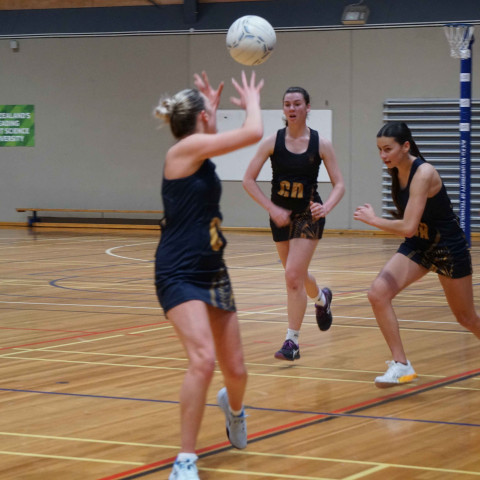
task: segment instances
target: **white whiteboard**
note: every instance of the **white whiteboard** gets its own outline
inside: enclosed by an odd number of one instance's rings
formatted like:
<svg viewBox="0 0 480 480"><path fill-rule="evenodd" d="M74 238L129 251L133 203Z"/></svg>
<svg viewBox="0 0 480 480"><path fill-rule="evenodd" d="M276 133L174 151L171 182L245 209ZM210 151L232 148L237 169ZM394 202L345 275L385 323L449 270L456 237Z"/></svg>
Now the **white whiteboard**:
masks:
<svg viewBox="0 0 480 480"><path fill-rule="evenodd" d="M255 154L259 144L251 146L232 152L228 154L212 158L212 160L216 165L216 171L221 180L228 180L241 181L250 161ZM307 125L311 128L318 131L321 136L331 141L332 135L332 110L311 110L308 115L307 120ZM245 113L243 110L217 110L217 126L219 132L225 131L240 127L244 123ZM262 110L263 121L264 125L264 138L274 133L285 126L283 119L283 110ZM272 177L271 162L267 159L257 179L260 181L271 181ZM318 182L330 182L329 178L323 163L322 164L319 173Z"/></svg>

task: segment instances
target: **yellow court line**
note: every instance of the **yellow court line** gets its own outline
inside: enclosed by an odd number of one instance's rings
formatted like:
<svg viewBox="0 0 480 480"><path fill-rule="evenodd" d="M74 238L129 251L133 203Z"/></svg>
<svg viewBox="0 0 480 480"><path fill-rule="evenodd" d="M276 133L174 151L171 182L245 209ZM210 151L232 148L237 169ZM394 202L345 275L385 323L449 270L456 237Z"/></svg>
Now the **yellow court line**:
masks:
<svg viewBox="0 0 480 480"><path fill-rule="evenodd" d="M128 335L134 336L136 334L145 333L154 331L158 331L166 329L171 329L174 327L171 325L165 325L165 326L152 329L144 330L136 332L131 332L103 337L90 338L86 339L80 337L77 341L63 344L29 349L18 347L13 350L28 351L26 352L35 351L47 351L51 349L66 347L72 345L78 346L80 344L90 343L113 339L114 338L124 337ZM7 353L1 354L0 353L0 357L15 354L15 351ZM82 352L85 353L89 352Z"/></svg>
<svg viewBox="0 0 480 480"><path fill-rule="evenodd" d="M9 304L32 305L39 305L50 306L63 307L70 306L79 308L83 307L85 308L89 307L98 308L108 308L127 309L154 310L159 311L163 311L160 306L156 307L136 306L112 305L86 304L72 303L62 303L40 302L29 302L7 301L0 301L0 304Z"/></svg>
<svg viewBox="0 0 480 480"><path fill-rule="evenodd" d="M125 364L123 363L120 364L104 362L95 362L83 361L67 360L49 359L30 357L25 357L15 356L9 358L12 360L27 360L44 362L57 363L77 364L84 365L111 366L126 368L133 368L150 369L182 371L186 371L186 368L174 367L153 366Z"/></svg>
<svg viewBox="0 0 480 480"><path fill-rule="evenodd" d="M144 366L120 363L96 362L46 359L34 357L19 357L14 351L0 356L0 358L9 358L13 360L26 360L63 363L72 363L84 365L89 365L112 366L130 368L142 368L164 370L187 371L187 367ZM348 383L359 383L372 384L370 380L364 381L360 380L319 377L314 377L299 375L285 375L275 374L257 373L249 371L249 376L260 377L270 377L288 379L328 381ZM47 350L47 347L42 349L18 349L25 352L51 351L55 353L66 353L86 355L113 356L164 360L189 361L185 358L167 357L140 356L91 352L52 350ZM382 372L378 371L339 369L302 366L298 366L298 369L311 370L322 370L357 373L364 373L374 375ZM475 391L480 390L480 388L468 387L445 386L444 388L459 390ZM247 362L246 366L256 366L275 367L275 364L260 364ZM444 376L439 375L419 374L421 378L444 378ZM216 373L221 373L219 370L215 370ZM472 380L480 380L477 377Z"/></svg>
<svg viewBox="0 0 480 480"><path fill-rule="evenodd" d="M349 476L345 477L341 480L357 480L368 476L379 471L389 468L387 465L379 465L373 467Z"/></svg>
<svg viewBox="0 0 480 480"><path fill-rule="evenodd" d="M137 367L142 368L165 370L186 371L187 367L146 366L121 363L97 362L61 360L57 359L47 359L32 357L23 357L17 356L17 352L10 352L0 356L5 358L36 361L74 363L84 365L98 365L122 367L133 368ZM18 348L22 352L34 352L45 351L55 353L62 353L80 355L87 355L91 356L95 355L102 356L148 359L168 360L189 362L187 358L177 357L148 356L106 353L102 352L88 352L65 350L60 350L54 347L43 347L45 348L33 349ZM257 373L249 371L249 375L253 376L311 380L362 383L370 384L372 381L366 381L350 379L340 379L320 377L313 377L301 375L288 375ZM344 369L321 367L313 367L301 365L296 365L297 370L304 370L325 371L355 373L374 375L383 372L377 371L354 369ZM442 388L458 390L476 391L480 389L472 387L466 387L446 386ZM246 366L253 366L271 368L275 368L276 364L266 364L246 362ZM421 378L444 378L444 375L419 374ZM476 377L471 380L480 381L480 378ZM93 341L101 340L103 339L90 340ZM73 344L78 346L78 342ZM217 369L215 373L220 373Z"/></svg>
<svg viewBox="0 0 480 480"><path fill-rule="evenodd" d="M480 388L464 387L460 387L446 386L443 388L458 390L476 391L480 391ZM476 378L472 378L469 380L477 380L478 382L479 378L477 376Z"/></svg>
<svg viewBox="0 0 480 480"><path fill-rule="evenodd" d="M16 348L14 352L7 353L0 356L16 355L18 351L26 353L44 351L55 353L61 353L78 355L101 356L127 358L165 360L188 362L187 357L170 357L160 356L138 355L92 351L62 350L60 348L65 346L74 345L78 346L78 342L75 343L38 348ZM349 373L376 374L382 373L383 371L374 370L348 369L325 367L315 367L304 365L292 365L288 364L287 367L296 367L297 369L319 371L345 372ZM277 367L281 364L275 363L267 363L245 362L247 366L272 368L270 367ZM436 378L445 378L445 375L422 374L421 377ZM92 342L102 340L98 339L88 340L82 343ZM160 330L166 328L173 328L170 326L155 329ZM480 377L476 377L471 380L480 381ZM469 390L469 388L457 387L461 389ZM443 388L456 388L447 386ZM107 339L116 337L106 337Z"/></svg>
<svg viewBox="0 0 480 480"><path fill-rule="evenodd" d="M50 348L58 348L65 347L70 345L74 345L78 346L80 344L90 343L118 338L122 338L128 335L133 335L133 332L125 332L125 333L107 336L98 337L94 338L89 338L83 339L80 334L77 341L69 343L48 347L43 347L36 349L31 349L31 351L40 350L47 350ZM145 333L155 331L157 331L174 328L170 325L164 325L166 326L140 331L135 331L135 334Z"/></svg>
<svg viewBox="0 0 480 480"><path fill-rule="evenodd" d="M280 311L286 311L287 307L286 305L281 305L283 306L267 308L258 312L255 313L260 314L270 314L274 312L276 313ZM246 315L250 314L252 312L245 312L237 311L237 316Z"/></svg>
<svg viewBox="0 0 480 480"><path fill-rule="evenodd" d="M467 331L446 331L427 329L415 329L415 332L422 332L448 334L456 334L471 335L471 332ZM340 328L365 329L378 329L378 325L345 325L334 323L331 327ZM241 323L256 323L279 324L285 324L285 320L268 320L268 321L256 319L251 319L251 320L242 318ZM416 320L412 320L398 319L399 322L418 323L429 323L436 324L459 325L455 322L439 322ZM339 319L343 318L347 319L372 320L376 320L368 317L347 317L335 315L335 318ZM249 312L247 313L239 313L238 316L242 317L250 315L261 315L263 312ZM304 326L317 326L314 323L310 324L305 323ZM305 317L313 317L314 315L307 314ZM270 315L270 313L266 313L266 315Z"/></svg>
<svg viewBox="0 0 480 480"><path fill-rule="evenodd" d="M186 371L188 368L175 367L155 366L137 365L121 363L95 362L72 360L49 359L34 357L29 357L13 356L9 358L15 360L26 360L56 363L65 363L85 365L112 366L126 368L133 368L152 369L163 370ZM253 376L296 379L316 380L342 382L365 383L371 384L371 381L364 381L348 379L340 379L317 377L309 377L297 375L290 375L270 374L249 372L249 375ZM221 373L221 370L215 370L216 373Z"/></svg>
<svg viewBox="0 0 480 480"><path fill-rule="evenodd" d="M48 351L56 353L63 353L81 355L115 356L119 357L147 359L166 360L181 361L188 362L188 358L182 357L146 356L148 355L135 355L115 353L95 352L90 352L70 350L60 350L54 347L44 347L46 348L32 349L24 349L26 348L17 349L26 352ZM323 367L313 367L299 364L295 365L298 369L320 371L345 372L350 373L379 374L384 372L382 371L374 370L346 369ZM266 364L250 362L245 362L247 366L254 366L271 368L275 368L279 366L278 362L276 363L268 363ZM444 378L446 375L440 375L418 374L422 377L437 378ZM480 380L480 378L476 377L472 380ZM286 365L286 367L290 367L293 365ZM444 387L447 388L455 388L453 387Z"/></svg>
<svg viewBox="0 0 480 480"><path fill-rule="evenodd" d="M82 351L68 350L61 350L54 347L44 347L46 348L32 349L20 348L16 350L18 350L25 353L29 352L33 352L46 351L54 353L62 353L79 355L100 356L105 356L125 358L148 359L153 359L161 361L168 360L188 362L188 359L183 357L169 357L159 356L137 355L115 353L95 352Z"/></svg>
<svg viewBox="0 0 480 480"><path fill-rule="evenodd" d="M158 356L136 355L114 353L96 352L90 352L74 350L63 350L53 347L43 347L45 348L33 349L19 348L14 352L10 352L6 354L0 355L4 357L11 356L15 358L26 358L36 360L36 357L17 357L17 350L23 353L45 351L55 353L62 353L76 355L101 356L127 358L165 360L171 360L181 362L188 362L188 359L184 357L170 357ZM382 371L377 371L354 369L345 369L321 367L314 367L302 365L295 365L296 369L300 370L326 371L369 374L373 375L382 373ZM250 362L246 362L247 366L272 368L276 368L280 365L274 363L266 364ZM420 374L421 377L438 378L444 378L444 375L436 375ZM297 378L290 375L285 375L280 378ZM260 376L265 374L249 372L249 374ZM112 365L120 366L125 365L121 363L116 363ZM293 365L287 365L288 368ZM454 387L445 387L448 388L456 388ZM170 367L162 367L167 369ZM105 363L99 363L103 365Z"/></svg>
<svg viewBox="0 0 480 480"><path fill-rule="evenodd" d="M331 270L319 268L315 268L315 266L311 266L308 270L313 272L331 275L338 274L346 274L360 276L369 275L377 275L379 270L369 271L357 271L345 270L333 269ZM251 266L253 267L240 266L228 265L229 257L226 258L228 270L243 270L247 272L250 271L280 272L284 272L284 268L280 266L278 267L259 267Z"/></svg>
<svg viewBox="0 0 480 480"><path fill-rule="evenodd" d="M271 250L273 251L268 251L257 253L239 254L235 254L227 255L229 256L227 258L231 261L241 258L251 258L259 256L272 255L277 259L278 258L278 254L276 250ZM233 245L229 245L230 247ZM240 268L242 267L238 267L236 268Z"/></svg>
<svg viewBox="0 0 480 480"><path fill-rule="evenodd" d="M74 442L93 443L97 444L118 445L126 446L145 447L155 448L176 449L180 448L179 446L151 444L131 442L124 442L109 440L83 439L85 438L67 437L55 436L32 434L17 433L7 432L0 432L0 436L6 436L26 438L34 438L39 439L69 441Z"/></svg>
<svg viewBox="0 0 480 480"><path fill-rule="evenodd" d="M284 366L286 368L294 366L298 369L307 370L340 372L370 374L373 375L383 373L383 371L378 371L355 369L343 369L339 368L319 367L315 367L297 364L295 365L288 364ZM249 362L245 364L248 366L273 367L279 365L274 363L270 364L255 363ZM442 378L446 377L443 375L433 375L419 374L419 376L423 377ZM30 351L36 351L35 349Z"/></svg>
<svg viewBox="0 0 480 480"><path fill-rule="evenodd" d="M255 471L235 470L229 469L213 468L209 468L201 467L197 469L200 471L207 471L220 473L227 474L240 474L243 476L255 476L256 478L265 477L280 479L286 479L309 480L334 480L329 478L323 477L315 477L307 476L291 475L275 473L276 474Z"/></svg>
<svg viewBox="0 0 480 480"><path fill-rule="evenodd" d="M448 331L427 329L415 328L414 333L428 333L449 334L453 334L472 335L472 333L468 331ZM354 325L348 325L334 324L335 327L340 328L355 328L374 329L378 329L378 326L374 325L370 326L364 325L366 326ZM411 322L415 322L413 319ZM402 320L405 321L411 321L407 320Z"/></svg>
<svg viewBox="0 0 480 480"><path fill-rule="evenodd" d="M412 319L403 319L399 318L398 321L401 322L417 323L432 324L439 324L454 325L458 326L458 322L454 321L445 321ZM376 321L375 317L359 316L355 316L335 315L336 320L337 319L360 320L369 320ZM308 314L305 316L315 316L312 314Z"/></svg>
<svg viewBox="0 0 480 480"><path fill-rule="evenodd" d="M105 261L91 262L93 261L76 261L67 259L64 261L54 260L56 261L48 260L43 260L34 258L32 259L27 259L26 260L24 256L20 259L8 258L0 258L1 261L15 262L17 264L45 264L51 267L77 266L78 265L83 266L86 268L90 267L103 266L111 266L112 264ZM138 264L134 268L146 266ZM41 272L41 274L46 275L46 273Z"/></svg>
<svg viewBox="0 0 480 480"><path fill-rule="evenodd" d="M87 365L108 366L112 366L126 368L133 368L152 369L163 370L184 371L188 368L172 367L156 366L136 365L120 363L99 362L79 361L69 360L49 359L30 357L13 356L8 359L15 360L25 360L45 362ZM349 379L341 379L317 377L312 377L293 375L288 375L270 374L249 372L250 376L281 378L295 379L308 380L327 381L351 383L363 383L370 384L372 381L365 381ZM221 374L221 370L215 370L215 373Z"/></svg>
<svg viewBox="0 0 480 480"><path fill-rule="evenodd" d="M28 453L18 452L0 451L0 455L8 455L29 457L40 458L44 458L62 460L69 460L85 462L104 463L122 465L126 465L141 466L145 464L139 462L121 461L107 460L88 458L73 457L65 456L49 455Z"/></svg>
<svg viewBox="0 0 480 480"><path fill-rule="evenodd" d="M480 476L480 472L472 471L450 469L411 465L406 465L390 463L377 462L346 459L339 459L323 457L316 457L297 455L279 454L247 451L241 450L232 450L231 453L237 455L244 455L257 456L303 460L310 460L337 463L345 463L361 465L378 466L383 466L389 468L396 468L448 473L459 473Z"/></svg>
<svg viewBox="0 0 480 480"><path fill-rule="evenodd" d="M143 306L113 305L92 304L70 303L35 302L4 301L0 301L0 304L27 305L40 305L58 307L66 307L68 306L80 308L103 308L122 309L145 310L163 311L160 306L151 307ZM236 314L240 317L252 315L272 315L277 311L286 310L286 304L284 306L257 311L243 311L239 310ZM376 320L372 317L358 317L335 315L336 318L356 319L365 320ZM399 319L400 322L444 323L450 323L454 324L457 322L438 322L418 320L411 320ZM339 326L351 328L376 328L378 326L370 327L351 325L345 326L333 324L335 326ZM470 333L468 332L444 332L447 333ZM307 314L306 317L313 317L313 314ZM261 320L255 320L259 322ZM279 321L278 323L284 323Z"/></svg>

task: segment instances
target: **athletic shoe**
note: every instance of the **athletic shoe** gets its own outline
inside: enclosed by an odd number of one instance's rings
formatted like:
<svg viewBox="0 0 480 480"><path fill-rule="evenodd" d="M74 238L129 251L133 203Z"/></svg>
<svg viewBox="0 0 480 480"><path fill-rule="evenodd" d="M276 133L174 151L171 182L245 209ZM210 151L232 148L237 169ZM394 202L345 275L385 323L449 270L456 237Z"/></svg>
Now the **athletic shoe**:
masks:
<svg viewBox="0 0 480 480"><path fill-rule="evenodd" d="M188 460L184 461L180 461L176 460L173 466L172 472L170 473L169 480L200 480L198 474L198 470L196 464L196 460L194 461Z"/></svg>
<svg viewBox="0 0 480 480"><path fill-rule="evenodd" d="M231 444L236 448L243 449L247 446L247 437L246 416L243 408L241 415L237 416L233 415L230 410L226 387L224 387L217 393L217 401L220 407L224 412L226 420L226 432Z"/></svg>
<svg viewBox="0 0 480 480"><path fill-rule="evenodd" d="M299 347L293 341L289 339L284 342L282 348L273 355L277 359L292 361L300 358L300 354Z"/></svg>
<svg viewBox="0 0 480 480"><path fill-rule="evenodd" d="M327 287L321 289L326 301L324 306L322 306L315 304L316 315L316 319L318 326L321 331L327 331L330 327L332 323L332 315L330 307L332 300L332 294L331 290Z"/></svg>
<svg viewBox="0 0 480 480"><path fill-rule="evenodd" d="M409 383L418 377L414 370L409 361L407 359L407 365L392 360L386 362L389 366L386 372L381 376L375 377L375 385L380 388L386 388L401 384Z"/></svg>

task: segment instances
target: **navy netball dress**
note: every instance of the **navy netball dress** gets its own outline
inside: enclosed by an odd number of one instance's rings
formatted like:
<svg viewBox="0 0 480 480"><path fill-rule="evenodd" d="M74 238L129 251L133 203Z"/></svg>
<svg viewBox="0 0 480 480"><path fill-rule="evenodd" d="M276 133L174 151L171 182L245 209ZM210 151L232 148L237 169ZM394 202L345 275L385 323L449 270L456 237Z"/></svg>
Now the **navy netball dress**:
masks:
<svg viewBox="0 0 480 480"><path fill-rule="evenodd" d="M319 135L317 131L310 129L310 137L308 146L305 152L301 153L296 153L290 152L285 146L286 127L277 131L274 151L270 157L272 169L272 180L271 199L273 203L279 206L290 210L294 213L299 213L304 211L309 208L310 201L321 202L317 189L318 184L317 179L320 166L322 161L319 155Z"/></svg>
<svg viewBox="0 0 480 480"><path fill-rule="evenodd" d="M318 239L322 238L325 222L325 217L313 221L309 206L311 201L318 203L323 203L317 191L317 178L322 160L319 154L319 135L317 131L310 129L310 138L306 151L302 153L292 153L285 146L286 127L277 131L276 139L273 153L270 157L272 166L271 199L274 204L291 211L291 221L289 225L284 227L277 227L270 217L270 225L274 242L287 241L294 238Z"/></svg>
<svg viewBox="0 0 480 480"><path fill-rule="evenodd" d="M222 217L219 207L221 192L221 183L215 171L215 164L208 158L193 175L177 179L162 179L162 194L165 216L162 226L161 238L156 252L155 265L155 282L158 299L165 312L182 303L192 300L198 300L227 311L236 311L230 279L223 258L223 251L226 245L226 241L220 229Z"/></svg>
<svg viewBox="0 0 480 480"><path fill-rule="evenodd" d="M436 273L452 278L461 278L472 273L471 257L467 240L463 231L460 226L458 218L454 211L443 181L439 192L427 200L426 205L419 226L415 235L407 239L398 247L398 252L406 256L415 262ZM411 182L417 170L425 161L420 158L416 158L411 167L407 186L399 192L399 203L405 208L408 202Z"/></svg>

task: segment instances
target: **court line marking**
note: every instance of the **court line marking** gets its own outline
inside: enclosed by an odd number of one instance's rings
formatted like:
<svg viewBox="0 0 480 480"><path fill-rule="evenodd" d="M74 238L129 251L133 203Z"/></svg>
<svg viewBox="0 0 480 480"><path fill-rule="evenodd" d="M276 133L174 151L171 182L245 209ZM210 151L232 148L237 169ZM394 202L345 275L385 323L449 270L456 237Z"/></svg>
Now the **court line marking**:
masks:
<svg viewBox="0 0 480 480"><path fill-rule="evenodd" d="M356 474L351 475L347 477L345 477L341 480L359 480L357 479L363 478L379 471L381 471L391 467L390 465L377 465L379 466L372 467Z"/></svg>
<svg viewBox="0 0 480 480"><path fill-rule="evenodd" d="M136 261L145 262L154 262L154 259L147 260L130 257L123 256L113 253L113 251L122 248L128 248L141 245L150 244L158 244L158 242L146 242L142 243L127 245L122 245L114 247L107 249L104 253L111 256L123 259Z"/></svg>
<svg viewBox="0 0 480 480"><path fill-rule="evenodd" d="M81 304L71 303L60 303L38 302L30 302L8 301L0 301L0 304L9 304L32 305L37 305L56 306L65 307L63 306L83 307L106 308L129 309L136 309L149 310L164 311L159 307L134 306L116 305ZM112 301L116 301L113 298Z"/></svg>
<svg viewBox="0 0 480 480"><path fill-rule="evenodd" d="M410 469L426 471L436 471L446 473L459 473L472 474L480 477L480 472L462 470L452 469L447 469L435 467L429 467L409 465L385 463L381 462L353 460L349 459L325 457L317 457L298 455L281 454L260 452L254 452L243 450L232 450L232 453L236 455L269 457L278 458L283 458L297 460L304 460L324 462L335 463L346 463L356 465L363 465L367 466L388 468L390 467L404 469ZM354 478L349 476L344 478L343 480Z"/></svg>
<svg viewBox="0 0 480 480"><path fill-rule="evenodd" d="M188 359L184 357L171 357L159 356L137 355L118 353L110 353L93 351L61 350L60 348L71 345L79 346L78 342L56 346L51 346L33 349L21 348L17 348L22 352L37 352L42 351L58 353L62 353L80 355L92 355L113 357L164 360L168 360L188 362ZM362 373L374 375L384 372L376 370L346 369L326 367L315 367L296 364L298 365L285 365L285 368L290 367L296 367L301 370L326 371L356 373ZM279 367L278 363L267 364L251 362L246 362L246 366L255 366L271 368L272 367ZM422 373L420 378L446 378L442 375L435 375ZM161 330L168 327L152 329L142 331L136 333L140 334L157 330ZM103 338L97 339L89 339L82 343L94 342L103 340ZM12 355L16 355L16 351L1 355L0 357L6 357ZM469 390L468 388L458 387L462 389ZM286 378L291 376L284 375ZM114 364L120 366L122 364Z"/></svg>
<svg viewBox="0 0 480 480"><path fill-rule="evenodd" d="M108 366L112 366L124 368L133 368L159 370L178 371L187 371L187 367L169 367L157 365L145 365L122 363L100 362L59 359L52 359L36 357L27 357L19 356L17 352L10 352L0 356L0 358L15 360L27 360L43 362L87 365ZM326 382L355 383L372 384L372 380L362 380L333 378L320 376L316 377L301 375L289 375L262 373L258 373L249 371L249 376L256 377L278 378L287 379L310 380ZM73 353L85 355L105 355L122 357L122 355L112 354L106 354L91 352L67 352L68 353ZM60 353L63 351L49 350L48 347L41 349L22 349L23 352L50 351ZM366 373L373 374L382 372L377 372L358 370L343 370L339 369L338 371L343 371L358 373ZM176 358L164 357L143 357L141 358L176 360ZM438 375L422 375L422 377L440 378L446 378ZM475 391L477 388L462 387L463 390ZM317 369L322 370L337 371L336 369L322 368ZM215 369L214 373L221 374L220 370ZM119 337L113 336L111 337L106 337L107 339ZM90 341L98 341L103 339L88 340ZM247 366L257 364L251 364L247 363ZM450 387L449 388L455 389L458 387ZM309 368L315 370L314 366ZM127 356L131 358L136 356ZM265 366L274 366L266 364Z"/></svg>
<svg viewBox="0 0 480 480"><path fill-rule="evenodd" d="M380 470L384 468L393 467L407 469L470 474L467 471L403 465L387 464L376 462L370 462L345 459L339 459L279 454L232 450L237 454L254 456L257 455L273 457L298 459L319 461L338 462L365 465L373 465L375 468L344 478L351 480L361 478L368 472ZM64 437L41 435L26 434L6 432L0 432L0 435L11 436L15 437L38 438L68 441L74 441L94 443L120 445L143 446L157 448L177 449L179 447L168 445L161 445L137 443L88 439L84 439L72 437ZM90 459L86 459L79 457L71 457L50 455L19 453L0 451L0 454L15 454L23 456L28 456L83 461L94 461L106 463L138 465L144 465L137 462L121 462L108 460ZM327 417L332 415L337 416L374 419L374 420L383 419L393 421L416 421L425 422L425 420L419 420L403 419L392 417L381 417L357 415L332 413L320 414L316 413L315 417L321 415ZM257 474L261 476L268 477L308 479L317 479L321 477L292 476L278 476L278 474L273 474L258 472L246 472L247 476ZM234 470L200 468L200 470L224 472L227 473L239 473ZM445 422L426 421L429 423L439 423L444 424ZM311 412L297 412L295 413L308 414ZM273 410L260 408L256 410ZM216 404L211 406L218 407ZM454 422L453 425L459 425Z"/></svg>
<svg viewBox="0 0 480 480"><path fill-rule="evenodd" d="M245 471L220 468L213 469L215 468L198 467L199 471L207 471L214 472L222 474L240 474L243 476L254 476L257 478L265 477L268 478L289 479L298 480L333 480L326 477L314 477L302 475L281 474L277 473L274 474L270 473L255 471Z"/></svg>
<svg viewBox="0 0 480 480"><path fill-rule="evenodd" d="M27 438L31 438L49 440L56 440L76 442L101 444L114 445L128 446L143 447L155 448L176 449L180 448L179 446L156 444L152 444L132 442L123 442L111 440L103 440L93 439L74 437L54 436L34 434L19 433L7 432L0 432L0 436L5 436Z"/></svg>
<svg viewBox="0 0 480 480"><path fill-rule="evenodd" d="M288 428L289 431L298 427L308 426L321 420L331 419L340 417L364 420L382 420L394 422L404 422L439 425L453 427L461 427L480 428L480 423L454 422L442 420L433 420L387 416L369 415L351 413L355 411L362 411L371 407L380 405L390 402L390 398L393 394L362 402L355 406L356 410L348 411L352 407L348 407L334 411L321 412L317 411L284 409L267 407L257 407L246 404L245 408L249 411L261 412L265 411L269 412L287 414L294 414L302 416L308 415L308 418L296 420L284 425L273 427L258 433L249 435L249 440L262 436L271 436L271 434ZM179 404L179 400L167 400L147 398L131 397L122 397L107 395L89 394L22 389L8 388L0 388L0 391L12 393L29 393L34 394L70 397L85 398L96 400L102 399L151 403L172 405L173 404ZM206 407L218 409L218 404L214 403L206 403ZM51 439L63 437L55 437L40 435L34 437ZM124 444L122 442L109 442L106 441L102 443ZM10 435L5 432L0 432L0 435ZM14 435L24 436L24 434L16 434L9 434ZM228 441L224 445L231 445ZM136 444L124 443L127 445L134 445ZM440 380L439 387L443 386Z"/></svg>
<svg viewBox="0 0 480 480"><path fill-rule="evenodd" d="M13 353L8 353L10 354L0 356L1 357L13 360L27 360L39 362L69 364L91 365L102 366L112 366L124 368L133 368L159 370L178 371L185 371L188 369L184 367L168 367L157 365L143 365L122 363L100 362L74 360L58 359L51 359L35 357L25 357L16 355ZM250 376L278 378L287 378L304 380L327 381L346 383L361 383L370 384L373 382L364 380L344 379L333 378L313 377L297 375L292 375L270 374L249 372ZM215 369L215 374L221 374L221 370ZM112 339L116 337L108 337Z"/></svg>
<svg viewBox="0 0 480 480"><path fill-rule="evenodd" d="M85 343L89 342L98 341L121 337L130 333L127 331L143 327L141 326L131 326L107 331L99 332L88 333L76 335L69 337L45 340L28 344L6 347L1 347L0 351L5 350L10 350L18 348L22 348L34 345L41 344L57 342L64 340L75 339L79 341L71 343L73 345L78 345L79 342ZM147 331L154 331L173 328L169 322L167 320L158 323L167 325L157 327ZM85 337L97 335L104 335L111 332L125 332L123 333L94 339L82 340ZM141 333L145 333L146 331L141 332L134 332L137 334ZM65 344L62 346L68 346L69 344Z"/></svg>
<svg viewBox="0 0 480 480"><path fill-rule="evenodd" d="M142 463L140 462L125 461L119 460L118 461L103 459L99 459L80 457L61 456L57 455L51 455L19 452L1 451L0 450L0 454L5 455L21 456L26 457L42 458L64 460L68 460L84 462L102 463L113 464L122 464L135 466L136 465L142 465Z"/></svg>
<svg viewBox="0 0 480 480"><path fill-rule="evenodd" d="M163 316L163 309L159 306L154 307L140 306L117 305L95 304L67 303L38 302L4 301L0 300L0 304L27 305L41 305L59 307L109 308L116 309L152 310L157 311L161 311ZM240 310L236 313L240 317L251 315L274 315L273 311L286 310L286 306L272 308L272 310L247 310L249 311ZM430 321L411 319L399 319L399 322L424 323L441 324L447 324L458 325L458 322L444 322ZM344 319L376 320L374 317L348 316L335 315L335 318ZM347 327L378 328L378 325L369 326L343 325L334 323L333 327ZM245 320L245 322L261 322L261 320ZM305 317L314 317L314 314L306 314ZM453 333L471 333L467 331L462 332L451 332ZM284 323L283 321L279 321L276 323Z"/></svg>
<svg viewBox="0 0 480 480"><path fill-rule="evenodd" d="M412 396L450 384L465 380L475 376L480 375L480 369L469 371L448 377L442 380L436 380L419 386L415 386L402 391L375 398L353 405L341 408L333 412L333 414L348 413L354 413ZM308 427L334 419L339 417L335 415L315 415L306 419L300 420L255 433L248 436L249 444L279 435L283 435L292 431ZM131 480L162 471L171 467L176 457L157 462L122 473L103 478L98 480L114 480L118 479L127 480ZM224 446L225 444L214 445L197 450L197 455L201 458L232 450L234 448L230 445ZM421 469L428 469L431 467L418 467ZM478 472L472 472L476 475L480 475ZM402 466L408 470L409 466Z"/></svg>

